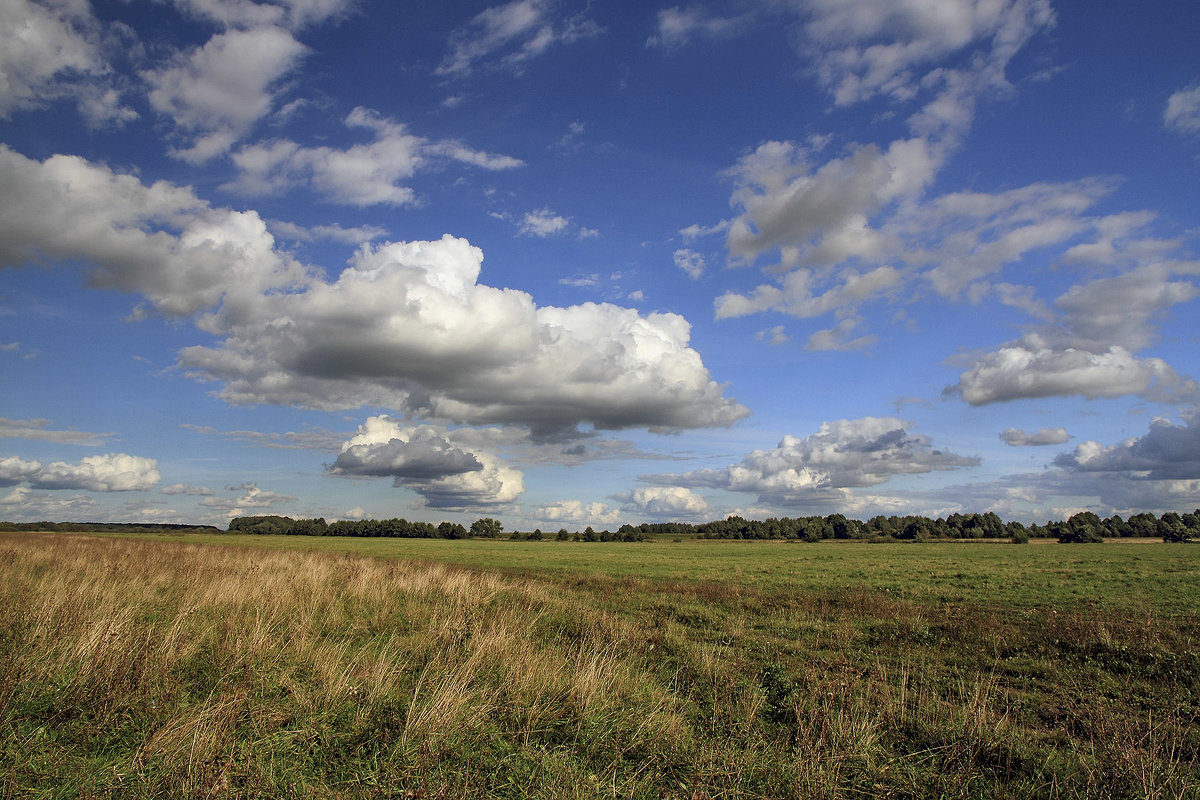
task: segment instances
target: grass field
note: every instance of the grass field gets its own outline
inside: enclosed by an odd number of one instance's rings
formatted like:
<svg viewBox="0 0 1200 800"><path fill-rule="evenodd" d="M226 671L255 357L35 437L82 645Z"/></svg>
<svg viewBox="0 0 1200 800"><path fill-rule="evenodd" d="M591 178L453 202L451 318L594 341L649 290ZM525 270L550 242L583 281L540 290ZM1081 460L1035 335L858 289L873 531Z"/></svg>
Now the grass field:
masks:
<svg viewBox="0 0 1200 800"><path fill-rule="evenodd" d="M207 536L104 536L4 534L0 536L0 797L605 797L1200 798L1200 547L1122 542L1099 545L904 544L663 541L634 544Z"/></svg>

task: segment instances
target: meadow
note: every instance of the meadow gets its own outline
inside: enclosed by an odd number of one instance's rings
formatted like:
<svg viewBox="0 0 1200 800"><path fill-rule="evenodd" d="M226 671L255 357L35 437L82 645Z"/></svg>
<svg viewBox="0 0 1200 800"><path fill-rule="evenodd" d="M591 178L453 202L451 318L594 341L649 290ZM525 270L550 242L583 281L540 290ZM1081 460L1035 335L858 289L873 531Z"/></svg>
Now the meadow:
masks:
<svg viewBox="0 0 1200 800"><path fill-rule="evenodd" d="M105 536L0 533L0 797L244 797L351 798L483 797L808 798L1200 798L1200 547L1124 541L1092 545L961 543L658 541L634 544L363 539L214 535Z"/></svg>

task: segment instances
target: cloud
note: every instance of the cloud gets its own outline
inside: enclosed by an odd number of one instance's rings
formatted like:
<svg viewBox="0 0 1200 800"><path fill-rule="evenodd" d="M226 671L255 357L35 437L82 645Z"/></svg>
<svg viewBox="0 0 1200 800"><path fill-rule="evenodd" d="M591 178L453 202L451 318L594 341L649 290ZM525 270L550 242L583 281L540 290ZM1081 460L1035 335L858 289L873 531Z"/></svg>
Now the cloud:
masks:
<svg viewBox="0 0 1200 800"><path fill-rule="evenodd" d="M1054 428L1040 428L1034 434L1015 428L1007 428L1000 435L1000 439L1010 446L1018 447L1027 446L1041 446L1063 444L1071 438L1065 428L1061 427Z"/></svg>
<svg viewBox="0 0 1200 800"><path fill-rule="evenodd" d="M519 225L519 234L541 238L546 238L566 232L571 224L569 219L557 214L548 208L543 208L538 210L527 212L522 219Z"/></svg>
<svg viewBox="0 0 1200 800"><path fill-rule="evenodd" d="M374 406L466 424L519 424L545 436L570 430L585 421L603 429L645 427L656 430L729 425L749 412L723 395L723 388L711 379L697 352L689 347L690 327L682 317L593 303L566 307L537 307L528 294L478 284L484 254L464 240L446 236L439 241L394 243L360 248L349 267L334 282L313 281L305 291L241 298L205 323L223 338L216 346L184 348L180 362L199 376L225 383L220 395L234 403L277 403L329 409Z"/></svg>
<svg viewBox="0 0 1200 800"><path fill-rule="evenodd" d="M28 0L6 0L0 7L0 40L5 44L0 50L0 119L15 112L41 107L61 98L73 98L89 124L121 123L136 117L136 112L120 103L120 93L112 84L112 69L105 54L109 39L119 36L119 29L102 26L92 14L89 4L73 2L35 3Z"/></svg>
<svg viewBox="0 0 1200 800"><path fill-rule="evenodd" d="M212 208L188 189L161 182L149 186L76 157L55 156L38 163L0 146L0 195L23 198L0 222L0 264L17 266L47 258L82 262L92 267L91 284L141 294L162 313L184 315L220 308L197 322L220 340L214 346L184 348L180 362L200 377L225 382L222 395L231 402L292 404L329 409L372 405L464 423L514 423L548 435L588 422L602 428L644 427L660 430L729 425L749 412L724 394L689 344L690 325L678 314L640 312L608 304L537 308L529 294L478 284L483 254L459 239L363 246L339 278L326 283L279 250L257 213Z"/></svg>
<svg viewBox="0 0 1200 800"><path fill-rule="evenodd" d="M659 485L714 488L732 491L757 493L759 502L789 506L811 503L845 502L853 496L844 490L881 484L898 475L916 474L978 466L979 458L961 456L934 448L929 437L908 432L908 423L896 418L867 418L823 422L816 433L802 439L786 435L775 449L751 451L740 463L721 469L705 469L679 475L642 476L642 480Z"/></svg>
<svg viewBox="0 0 1200 800"><path fill-rule="evenodd" d="M6 495L0 496L0 511L6 520L18 521L95 519L99 517L100 507L91 497L84 495L73 495L64 497L56 492L36 492L24 486L16 486Z"/></svg>
<svg viewBox="0 0 1200 800"><path fill-rule="evenodd" d="M736 185L731 201L741 212L729 225L726 241L732 259L751 265L764 251L779 250L783 253L782 267L829 266L851 258L876 260L888 244L868 223L868 218L899 199L913 197L932 181L942 157L924 139L894 141L886 151L873 144L854 146L847 155L816 165L811 148L792 142L766 142L741 159L728 173Z"/></svg>
<svg viewBox="0 0 1200 800"><path fill-rule="evenodd" d="M569 123L567 132L562 137L552 144L550 149L558 150L564 153L572 153L578 151L581 146L581 141L586 129L585 123L578 121Z"/></svg>
<svg viewBox="0 0 1200 800"><path fill-rule="evenodd" d="M575 526L613 526L621 522L621 512L600 502L584 503L578 500L564 500L553 503L536 506L532 514L532 519L554 524L571 524Z"/></svg>
<svg viewBox="0 0 1200 800"><path fill-rule="evenodd" d="M251 27L266 25L280 25L294 30L306 25L322 21L345 11L353 0L283 0L279 2L253 2L249 0L175 0L194 14L219 23L228 28Z"/></svg>
<svg viewBox="0 0 1200 800"><path fill-rule="evenodd" d="M676 249L673 254L673 258L675 265L693 280L697 280L704 274L706 267L706 262L702 254L690 249Z"/></svg>
<svg viewBox="0 0 1200 800"><path fill-rule="evenodd" d="M810 318L834 311L850 313L862 303L888 295L903 283L903 272L891 266L880 266L864 274L853 268L846 268L827 278L812 270L798 270L790 273L783 279L781 287L761 285L748 295L727 292L714 301L715 316L718 320L768 311L776 311L800 318Z"/></svg>
<svg viewBox="0 0 1200 800"><path fill-rule="evenodd" d="M341 445L345 438L343 434L322 430L290 431L282 433L243 430L221 431L212 427L183 423L180 427L205 435L225 437L248 445L273 449L296 450L313 450L336 451Z"/></svg>
<svg viewBox="0 0 1200 800"><path fill-rule="evenodd" d="M688 488L680 486L654 486L637 488L627 493L615 497L623 503L623 510L628 514L645 515L661 519L695 518L711 513L710 506L705 499Z"/></svg>
<svg viewBox="0 0 1200 800"><path fill-rule="evenodd" d="M692 224L678 231L685 243L691 242L697 239L723 233L728 229L730 223L727 219L710 226L704 226L697 224Z"/></svg>
<svg viewBox="0 0 1200 800"><path fill-rule="evenodd" d="M1016 399L1078 394L1089 398L1131 395L1166 398L1186 398L1197 390L1194 382L1177 374L1162 358L1139 358L1134 354L1154 341L1155 322L1169 307L1195 298L1200 292L1191 282L1171 280L1166 266L1151 265L1109 278L1102 278L1075 285L1055 300L1060 315L1058 324L1042 326L992 352L980 356L949 391L958 393L973 406Z"/></svg>
<svg viewBox="0 0 1200 800"><path fill-rule="evenodd" d="M102 446L105 440L115 435L111 433L94 433L72 430L54 430L46 428L50 421L43 419L20 420L0 417L0 438L18 438L84 446Z"/></svg>
<svg viewBox="0 0 1200 800"><path fill-rule="evenodd" d="M1152 421L1146 434L1111 446L1091 440L1082 442L1071 452L1058 455L1050 466L1036 473L1008 475L999 481L947 487L945 492L979 507L989 504L1003 516L1017 516L1036 521L1067 516L1062 511L1068 506L1083 506L1103 516L1190 510L1200 507L1200 440L1197 410L1193 407L1182 415L1182 425L1160 417Z"/></svg>
<svg viewBox="0 0 1200 800"><path fill-rule="evenodd" d="M137 491L152 489L160 480L156 460L124 454L106 454L83 458L79 463L54 462L46 464L36 461L28 461L12 456L0 457L0 487L27 484L34 489L61 490L84 490L102 492Z"/></svg>
<svg viewBox="0 0 1200 800"><path fill-rule="evenodd" d="M160 493L166 495L180 495L210 497L215 495L214 491L206 487L200 487L192 486L187 484L177 483L160 489Z"/></svg>
<svg viewBox="0 0 1200 800"><path fill-rule="evenodd" d="M212 307L231 294L261 292L293 285L305 278L305 270L288 256L277 251L263 221L253 211L239 212L211 207L188 189L159 181L147 187L133 175L123 175L73 156L54 155L42 162L30 160L0 144L0 196L22 198L21 204L11 204L0 222L0 266L20 266L48 259L83 262L90 266L89 280L94 286L138 293L152 302L160 312L179 316Z"/></svg>
<svg viewBox="0 0 1200 800"><path fill-rule="evenodd" d="M776 285L764 284L747 294L727 293L716 301L718 319L772 310L803 317L855 306L865 300L886 294L918 275L944 297L957 298L971 285L1026 257L1030 251L1060 245L1092 229L1104 230L1105 220L1091 221L1082 215L1112 190L1109 181L1089 180L1060 184L1035 184L998 193L957 192L919 203L911 190L904 190L906 199L872 226L867 217L878 206L892 169L878 150L868 156L856 155L858 166L850 167L848 161L832 161L814 173L797 163L802 175L789 180L785 165L802 156L799 147L787 142L776 148L759 147L763 160L753 165L744 162L739 178L756 182L746 212L730 231L730 253L745 260L755 258L765 249L778 248L784 256L781 266L790 270ZM735 232L743 219L748 225L744 233ZM835 163L839 167L827 176L822 173ZM844 170L849 170L845 182L836 178ZM865 181L864 171L877 173Z"/></svg>
<svg viewBox="0 0 1200 800"><path fill-rule="evenodd" d="M1168 129L1189 134L1200 133L1200 85L1186 89L1180 90L1172 94L1168 100L1164 115L1164 123Z"/></svg>
<svg viewBox="0 0 1200 800"><path fill-rule="evenodd" d="M456 161L489 170L509 169L524 165L519 159L479 152L451 140L434 142L408 132L405 126L364 107L357 107L344 119L347 127L365 129L375 134L372 142L339 149L328 147L304 147L290 140L278 139L241 148L232 156L240 175L222 188L250 195L278 194L298 186L310 186L330 201L362 207L373 205L408 205L417 201L414 191L403 183L422 169L431 168L446 161Z"/></svg>
<svg viewBox="0 0 1200 800"><path fill-rule="evenodd" d="M287 240L309 242L321 240L330 240L348 244L358 244L380 238L387 234L386 230L377 226L363 225L350 228L346 228L336 223L307 227L286 221L272 220L268 224L272 233L279 238Z"/></svg>
<svg viewBox="0 0 1200 800"><path fill-rule="evenodd" d="M862 318L846 318L839 322L834 328L816 331L809 338L806 344L806 349L810 351L849 351L866 349L877 343L878 337L873 334L866 335L855 338L850 338L851 333L862 322Z"/></svg>
<svg viewBox="0 0 1200 800"><path fill-rule="evenodd" d="M1096 349L1115 343L1134 351L1144 348L1153 341L1156 330L1153 323L1170 307L1189 301L1200 295L1200 290L1191 282L1171 279L1168 269L1161 265L1150 265L1109 278L1103 278L1075 285L1055 300L1055 304L1063 313L1064 338L1072 345Z"/></svg>
<svg viewBox="0 0 1200 800"><path fill-rule="evenodd" d="M732 265L750 265L775 252L780 260L766 269L782 276L746 292L727 292L714 303L717 319L774 311L807 318L831 311L853 316L860 304L884 297L894 299L902 286L921 275L950 297L981 276L1039 246L1062 241L1087 227L1078 220L1030 218L1023 227L1002 216L1005 201L1014 206L1018 197L1000 198L998 209L995 195L950 195L928 202L923 197L970 129L980 96L1007 85L1004 69L1026 40L1054 23L1046 0L887 2L883 0L818 0L802 5L801 51L840 106L880 97L897 104L924 95L927 100L906 120L910 135L887 144L853 143L831 157L824 153L830 137L812 136L804 143L771 140L760 145L725 172L735 186L730 200L737 213L727 226L726 244ZM819 333L811 346L821 348L842 346L836 327ZM684 229L685 240L714 230L694 225ZM989 229L978 217L986 212L997 217ZM857 348L870 339L854 340Z"/></svg>
<svg viewBox="0 0 1200 800"><path fill-rule="evenodd" d="M560 20L552 19L553 3L548 0L517 0L504 5L489 7L474 17L469 23L453 33L449 39L450 51L436 70L437 75L460 78L468 75L479 66L520 70L528 61L555 47L598 36L603 30L583 14Z"/></svg>
<svg viewBox="0 0 1200 800"><path fill-rule="evenodd" d="M1088 266L1127 266L1160 259L1180 246L1180 241L1157 239L1146 236L1142 233L1155 218L1155 213L1147 211L1126 211L1094 219L1095 239L1070 247L1063 255L1063 262L1082 264Z"/></svg>
<svg viewBox="0 0 1200 800"><path fill-rule="evenodd" d="M189 147L171 150L172 155L193 164L201 164L227 152L236 141L246 134L253 124L272 110L280 80L293 70L308 50L287 31L277 26L263 26L245 30L232 30L215 35L202 46L176 56L172 64L144 75L151 86L148 99L155 110L169 117L179 131L192 140Z"/></svg>
<svg viewBox="0 0 1200 800"><path fill-rule="evenodd" d="M924 277L941 296L955 298L973 283L1023 259L1032 251L1063 244L1091 229L1094 224L1083 215L1113 191L1112 181L1084 178L1078 181L1054 184L1038 183L994 193L963 191L947 194L925 203L905 208L890 221L884 230L905 244L905 260L917 267L925 267Z"/></svg>
<svg viewBox="0 0 1200 800"><path fill-rule="evenodd" d="M959 382L950 390L958 393L972 406L1012 400L1056 396L1080 395L1089 398L1112 397L1146 393L1160 384L1167 388L1178 383L1179 377L1163 360L1156 358L1140 359L1116 344L1103 352L1093 352L1070 347L1059 350L1048 346L1038 337L1032 335L983 356L971 368L960 375Z"/></svg>
<svg viewBox="0 0 1200 800"><path fill-rule="evenodd" d="M711 39L721 38L734 35L740 32L748 21L748 16L724 17L714 16L699 8L682 8L675 6L658 12L657 21L657 33L647 40L647 46L674 49L685 45L696 35Z"/></svg>
<svg viewBox="0 0 1200 800"><path fill-rule="evenodd" d="M770 329L757 332L755 338L760 341L765 341L772 346L779 346L785 344L790 340L783 325L778 325Z"/></svg>
<svg viewBox="0 0 1200 800"><path fill-rule="evenodd" d="M974 55L962 59L995 83L1004 82L1004 66L1030 37L1054 25L1054 14L1047 0L935 0L931 2L879 0L814 0L803 5L807 20L803 29L802 48L814 62L819 80L833 95L838 105L850 105L880 94L904 101L916 95L937 67L933 65L970 50Z"/></svg>
<svg viewBox="0 0 1200 800"><path fill-rule="evenodd" d="M1160 417L1153 419L1145 436L1128 439L1119 444L1106 447L1099 442L1089 441L1081 443L1072 454L1063 454L1055 460L1056 466L1083 473L1122 473L1127 480L1146 481L1175 481L1200 480L1200 413L1193 409L1185 415L1183 425L1174 424L1168 419Z"/></svg>
<svg viewBox="0 0 1200 800"><path fill-rule="evenodd" d="M411 489L421 495L428 507L442 509L480 510L501 508L514 502L524 491L523 474L501 462L495 455L476 448L466 449L473 434L426 425L408 427L386 416L370 417L360 426L356 435L344 444L329 472L339 476L392 477L394 486ZM468 441L455 441L461 437Z"/></svg>
<svg viewBox="0 0 1200 800"><path fill-rule="evenodd" d="M483 465L477 456L452 445L437 429L427 426L404 430L395 426L386 418L371 418L355 438L344 445L330 471L334 474L394 478L397 487L412 482L416 484L482 470ZM389 424L391 437L385 441L376 441L371 426Z"/></svg>
<svg viewBox="0 0 1200 800"><path fill-rule="evenodd" d="M249 512L255 512L276 506L285 505L296 502L297 498L285 494L259 489L255 483L248 483L238 486L230 487L226 490L244 492L239 498L227 498L209 497L199 502L201 506L208 508L219 514L230 517L241 516Z"/></svg>

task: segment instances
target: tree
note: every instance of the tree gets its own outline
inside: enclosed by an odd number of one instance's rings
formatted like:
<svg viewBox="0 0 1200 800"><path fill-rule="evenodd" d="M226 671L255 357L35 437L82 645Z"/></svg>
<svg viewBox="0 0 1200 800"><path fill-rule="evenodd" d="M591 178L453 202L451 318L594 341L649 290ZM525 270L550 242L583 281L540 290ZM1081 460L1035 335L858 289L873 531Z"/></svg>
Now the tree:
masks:
<svg viewBox="0 0 1200 800"><path fill-rule="evenodd" d="M858 538L860 534L860 523L856 520L851 520L839 513L827 516L826 521L833 533L833 538L838 539L849 539Z"/></svg>
<svg viewBox="0 0 1200 800"><path fill-rule="evenodd" d="M472 523L470 530L472 536L488 538L495 538L499 536L503 530L503 525L497 520L490 518L481 518Z"/></svg>
<svg viewBox="0 0 1200 800"><path fill-rule="evenodd" d="M1170 543L1178 543L1189 542L1191 533L1181 517L1177 512L1167 512L1161 516L1159 525L1162 535L1162 541Z"/></svg>
<svg viewBox="0 0 1200 800"><path fill-rule="evenodd" d="M905 540L922 541L929 538L930 531L924 520L919 518L915 518L909 522L900 533L896 534L896 538Z"/></svg>
<svg viewBox="0 0 1200 800"><path fill-rule="evenodd" d="M1131 529L1131 535L1137 537L1153 537L1159 535L1158 521L1151 513L1143 512L1129 517L1127 523Z"/></svg>
<svg viewBox="0 0 1200 800"><path fill-rule="evenodd" d="M1059 543L1098 543L1103 542L1102 523L1098 516L1092 512L1081 512L1068 519L1066 523L1061 523L1058 539Z"/></svg>
<svg viewBox="0 0 1200 800"><path fill-rule="evenodd" d="M464 539L468 537L468 530L461 524L444 521L438 525L438 533L440 537L447 539Z"/></svg>

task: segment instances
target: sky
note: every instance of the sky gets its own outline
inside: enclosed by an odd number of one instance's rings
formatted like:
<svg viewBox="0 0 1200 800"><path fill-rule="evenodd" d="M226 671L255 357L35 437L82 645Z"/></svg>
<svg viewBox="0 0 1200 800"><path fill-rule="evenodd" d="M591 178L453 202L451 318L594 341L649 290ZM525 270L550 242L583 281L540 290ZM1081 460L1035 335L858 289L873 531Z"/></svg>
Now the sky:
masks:
<svg viewBox="0 0 1200 800"><path fill-rule="evenodd" d="M485 515L519 530L780 516L984 513L1037 523L1089 509L1103 516L1200 508L1200 6L1169 0L733 0L679 4L617 1L166 0L0 0L0 520L226 523L243 515L470 522Z"/></svg>

